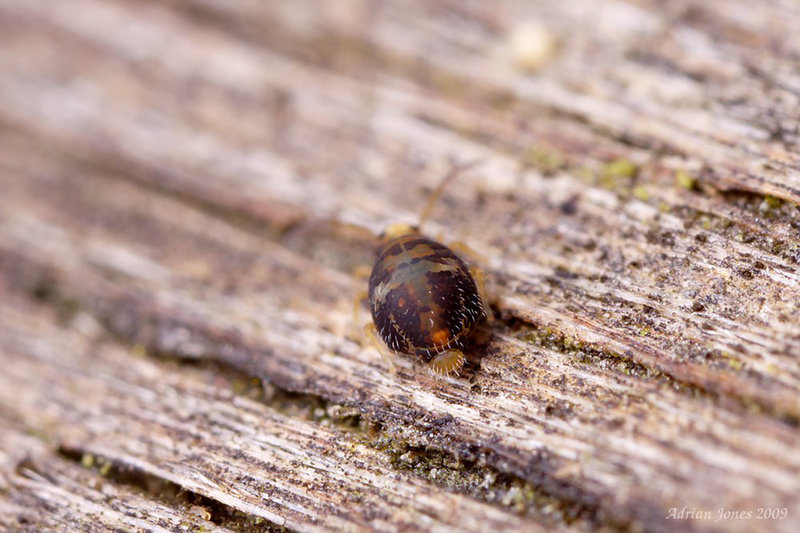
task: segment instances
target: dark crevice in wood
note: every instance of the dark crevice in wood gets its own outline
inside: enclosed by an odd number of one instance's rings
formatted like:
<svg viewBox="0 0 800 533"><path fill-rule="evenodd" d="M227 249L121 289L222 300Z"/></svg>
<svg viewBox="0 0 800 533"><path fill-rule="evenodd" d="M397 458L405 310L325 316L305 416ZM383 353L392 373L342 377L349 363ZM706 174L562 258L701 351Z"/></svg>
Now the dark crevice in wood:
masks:
<svg viewBox="0 0 800 533"><path fill-rule="evenodd" d="M202 508L208 515L204 518L219 526L243 532L290 532L294 530L272 523L261 517L254 517L216 500L188 490L173 482L135 467L90 452L79 447L62 444L57 447L57 454L65 459L79 464L85 468L90 469L112 482L139 490L148 497L175 508ZM26 475L26 469L46 478L46 473L37 469L35 464L28 462L20 467L22 475Z"/></svg>
<svg viewBox="0 0 800 533"><path fill-rule="evenodd" d="M296 231L277 231L271 225L271 221L239 212L220 210L220 206L182 191L171 191L158 185L153 180L136 178L134 169L109 163L112 168L101 174L112 179L118 179L138 185L145 189L166 195L202 212L231 224L269 242L288 244L293 252L313 259L313 252L317 247L310 243L322 239L326 241L346 239L349 228L324 221L314 224L308 221L295 224ZM702 395L716 402L748 410L756 409L790 427L800 427L800 415L779 410L772 406L732 392L723 395L698 383L674 375L664 368L657 368L637 362L630 354L615 353L570 337L556 328L548 327L544 331L547 342L542 345L577 357L582 362L602 361L603 366L623 373L649 377L658 380L668 380L671 387L691 396ZM51 299L61 318L66 320L75 313L78 304L75 295L56 294L58 284L54 269L48 269L41 277L29 282L34 284L29 289L34 297ZM733 205L741 204L751 212L759 194L732 191L724 194ZM526 318L499 310L498 316L506 316L504 327L518 325ZM792 210L793 206L781 200L766 197L763 201L771 205L772 210ZM83 160L80 155L71 161L96 168L103 161ZM532 322L530 331L520 334L541 337L541 326ZM788 252L789 260L796 255L788 245L781 247L780 241L777 245L782 256ZM367 247L366 240L359 237L357 245ZM248 372L256 376L260 370L249 368ZM348 269L332 265L349 275ZM733 400L734 405L724 399L726 395ZM324 228L324 235L320 236L320 228ZM29 278L30 273L26 272L23 278ZM245 365L252 366L251 362L245 361ZM19 273L26 268L18 268Z"/></svg>
<svg viewBox="0 0 800 533"><path fill-rule="evenodd" d="M752 398L733 393L723 394L697 383L671 375L668 370L661 370L637 362L633 357L612 352L601 347L572 337L554 327L544 327L527 321L522 317L512 315L506 320L512 324L517 337L528 342L555 350L566 354L583 364L600 367L627 375L632 375L644 380L651 380L693 398L703 397L729 409L745 412L755 410L780 422L793 429L800 428L800 414L781 411L764 402L760 402Z"/></svg>
<svg viewBox="0 0 800 533"><path fill-rule="evenodd" d="M572 337L552 327L545 327L526 321L522 318L512 314L504 318L504 328L515 337L528 343L550 349L564 354L574 358L582 364L599 366L625 375L629 375L661 385L669 386L677 390L682 390L691 396L708 393L696 385L675 379L661 371L639 363L620 354L612 353L601 348Z"/></svg>
<svg viewBox="0 0 800 533"><path fill-rule="evenodd" d="M497 308L497 315L505 318L498 326L516 329L522 338L536 339L544 346L577 357L579 361L590 364L601 361L604 368L609 368L627 375L635 375L666 382L671 388L692 396L702 395L718 403L727 403L729 407L737 407L752 410L754 406L761 412L791 427L800 427L800 415L781 411L770 405L733 393L723 395L702 385L673 375L667 370L643 364L628 354L615 353L571 337L556 328L529 323L527 331L522 331L522 324L527 318ZM167 195L207 214L218 218L269 242L289 244L292 251L306 257L312 258L316 246L311 243L316 241L347 238L351 228L325 221L297 223L291 233L268 231L270 221L240 213L231 213L232 219L216 205L183 193L173 193L153 184L151 180L140 180L130 173L130 167L124 169L115 167L103 175L139 185L145 189ZM67 319L74 314L78 305L75 295L58 294L56 274L53 269L47 269L40 277L30 278L30 272L26 271L24 277L33 297L49 299L63 319ZM733 205L743 204L749 211L761 196L753 193L732 191L724 193ZM768 202L774 210L795 208L790 204L778 199L765 197L764 202ZM246 371L256 376L260 370L251 368L252 364L250 359L244 362ZM362 247L368 246L360 234L357 244ZM97 165L96 161L82 161L82 164ZM346 269L332 265L347 274L352 273ZM726 395L733 401L734 405L723 400ZM780 248L783 256L786 252L787 246ZM24 268L16 269L21 273Z"/></svg>
<svg viewBox="0 0 800 533"><path fill-rule="evenodd" d="M109 307L115 310L98 313L96 309L82 308L66 294L53 273L47 269L26 268L27 281L18 286L40 303L51 306L64 323L80 310L94 314L114 341L136 350L144 349L149 357L206 370L227 380L233 394L256 400L284 414L333 427L354 436L358 441L387 454L392 465L399 470L408 471L447 490L458 492L521 515L554 524L582 523L594 527L608 527L614 530L628 530L633 523L622 513L609 514L601 500L577 487L551 477L544 456L540 460L541 470L534 465L510 465L501 452L475 442L461 442L447 430L445 421L433 419L426 413L362 403L351 397L332 397L312 388L268 374L252 363L258 359L248 346L231 333L194 330L191 325L157 314L144 313L131 301L115 303ZM212 521L225 527L236 528L235 522L247 523L241 512L206 497L190 492L169 481L125 465L120 465L78 449L63 446L58 450L62 456L80 463L90 461L106 477L120 483L138 487L150 494L176 494L173 499L164 503L187 502L210 509L215 506L220 508L212 513ZM174 347L167 349L161 340L170 336L170 329L192 329L191 337L203 337L209 352L207 356L183 353ZM428 445L415 443L397 428L411 423L424 432ZM523 327L516 319L511 319L518 335ZM239 353L237 358L227 358L220 353ZM72 311L68 317L60 310L66 306ZM156 336L143 337L149 332Z"/></svg>
<svg viewBox="0 0 800 533"><path fill-rule="evenodd" d="M396 423L378 415L379 409L371 409L341 398L333 398L264 376L263 372L227 360L200 358L169 350L159 350L158 342L146 344L148 356L182 365L201 368L227 378L233 394L256 400L285 415L324 425L346 433L361 443L388 454L390 465L399 470L410 472L447 490L468 495L481 501L551 525L580 523L594 528L603 527L624 532L633 526L630 520L608 514L600 501L572 486L552 479L541 473L534 474L536 481L531 481L529 476L514 475L511 470L504 470L493 467L490 452L473 443L460 444L456 449L434 445L426 446L411 443L396 427ZM425 413L414 413L414 423L424 428L430 438L433 430L449 423L440 419L432 419ZM105 324L108 332L116 342L132 347L142 346L140 338L131 345L131 335L116 331L113 325ZM452 443L449 435L443 434L431 440Z"/></svg>
<svg viewBox="0 0 800 533"><path fill-rule="evenodd" d="M263 390L275 390L278 410L307 410L306 405L316 405L327 413L330 407L339 405L348 410L356 409L361 414L348 413L342 422L349 431L362 431L366 421L368 441L380 443L377 447L385 449L413 451L427 450L418 456L423 466L415 471L424 477L426 468L441 462L441 457L449 457L465 466L454 471L469 480L480 479L488 472L493 472L501 487L522 491L532 496L523 508L515 508L513 499L509 508L527 515L535 515L542 501L557 502L562 519L566 522L581 520L594 524L624 529L631 525L630 514L640 515L647 510L645 502L635 510L616 509L610 515L600 498L572 484L554 478L545 456L524 464L511 464L501 449L474 442L465 442L428 414L405 406L392 406L320 389L313 384L304 384L261 368L254 362L270 355L259 356L232 332L194 331L193 336L202 336L211 354L228 353L228 357L213 355L214 363L236 374L248 375L265 383ZM163 347L158 337L143 338L142 332L159 330L167 337L165 319L171 323L171 327L193 330L192 325L154 314L141 315L134 311L135 327L124 327L123 321L116 321L110 312L101 314L112 318L104 325L122 341L140 344L163 357L173 357L180 361L196 364L198 357ZM473 485L461 483L445 487L463 492L492 504L498 504L490 491L476 491ZM422 436L427 445L412 444L405 434L396 430L403 427L410 429L413 435ZM267 405L274 406L268 392L265 398ZM120 310L129 306L123 304L113 306Z"/></svg>
<svg viewBox="0 0 800 533"><path fill-rule="evenodd" d="M434 447L414 446L402 441L397 441L387 434L380 434L369 443L390 455L392 465L397 469L411 472L446 489L458 491L485 502L502 507L552 526L559 524L580 524L594 529L601 528L624 531L632 527L632 522L611 516L599 505L590 503L584 499L570 500L563 497L555 497L544 488L523 478L489 467L480 459L469 457L461 457Z"/></svg>

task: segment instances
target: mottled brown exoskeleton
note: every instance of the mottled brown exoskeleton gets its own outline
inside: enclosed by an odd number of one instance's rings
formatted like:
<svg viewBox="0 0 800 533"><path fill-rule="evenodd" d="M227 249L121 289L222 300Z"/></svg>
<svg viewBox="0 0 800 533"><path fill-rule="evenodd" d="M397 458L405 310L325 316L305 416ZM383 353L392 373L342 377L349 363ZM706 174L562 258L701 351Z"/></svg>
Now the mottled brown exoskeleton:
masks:
<svg viewBox="0 0 800 533"><path fill-rule="evenodd" d="M419 228L445 184L460 170L455 167L431 196L417 226L402 224L392 225L380 235L376 255L376 260L369 279L368 297L373 323L366 329L388 361L394 352L415 356L437 373L446 374L457 371L463 366L465 342L479 324L491 314L484 295L483 273L479 268L468 266L452 249L421 234ZM465 248L462 244L453 247Z"/></svg>

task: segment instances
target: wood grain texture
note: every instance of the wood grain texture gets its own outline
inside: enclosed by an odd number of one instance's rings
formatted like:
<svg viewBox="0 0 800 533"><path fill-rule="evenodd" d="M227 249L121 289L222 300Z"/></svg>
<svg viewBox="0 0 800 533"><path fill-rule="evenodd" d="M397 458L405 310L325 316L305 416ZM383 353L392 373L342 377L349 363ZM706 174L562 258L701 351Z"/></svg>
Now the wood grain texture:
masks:
<svg viewBox="0 0 800 533"><path fill-rule="evenodd" d="M536 2L503 1L492 7L454 2L259 2L254 0L149 2L82 0L66 3L0 1L0 286L24 311L6 305L0 344L7 367L0 411L16 433L33 432L45 467L58 470L54 487L83 482L79 466L62 464L71 453L102 456L242 513L217 527L252 527L246 515L292 529L507 529L561 526L579 528L793 530L800 517L800 379L797 108L800 11L789 2ZM461 377L437 378L402 358L393 376L353 325L352 300L367 284L352 273L372 260L373 235L392 222L412 221L451 161L481 161L448 187L424 231L445 241L463 240L483 258L498 320ZM518 498L518 506L465 486L398 469L376 446L259 402L221 395L189 361L221 365L280 389L353 410L379 439L427 456L449 454L463 474L489 471L535 490L542 500ZM545 25L559 42L553 57L534 74L513 68L506 36L525 19ZM712 511L787 508L785 520L666 520L670 507ZM0 505L12 506L46 489L6 483ZM65 346L64 362L19 344L36 328L42 353ZM80 328L90 320L103 334L103 350L93 350ZM108 510L119 521L134 507L158 514L146 494L142 502ZM70 407L100 417L57 423ZM281 440L282 455L262 447L266 436ZM263 454L273 453L274 476L265 478ZM189 453L184 434L206 453ZM217 435L221 419L239 421ZM395 499L381 497L391 479ZM137 358L141 352L171 359Z"/></svg>
<svg viewBox="0 0 800 533"><path fill-rule="evenodd" d="M14 407L10 414L36 433L46 432L58 439L63 453L97 457L118 469L130 468L170 482L252 516L278 526L307 530L348 529L413 529L417 523L430 530L480 531L485 527L518 529L531 526L512 514L462 496L446 493L412 476L391 470L386 455L367 447L347 435L284 416L254 401L237 397L198 379L197 372L188 372L142 359L83 333L59 331L54 325L5 307L0 312L4 326L3 347L6 369L2 382L3 405ZM118 496L108 495L130 507L125 515L137 511L158 523L161 517ZM52 474L52 464L37 466L47 476ZM68 506L68 512L79 516L87 510ZM47 382L50 392L42 397L40 386ZM147 521L131 526L147 528Z"/></svg>
<svg viewBox="0 0 800 533"><path fill-rule="evenodd" d="M70 461L56 457L37 439L25 434L27 430L15 431L11 422L4 417L2 441L2 470L0 474L6 496L0 499L0 526L11 531L73 530L92 531L106 531L110 529L147 530L162 533L179 530L199 530L222 533L232 531L208 521L199 506L180 509L158 503L126 487L110 482L102 476Z"/></svg>

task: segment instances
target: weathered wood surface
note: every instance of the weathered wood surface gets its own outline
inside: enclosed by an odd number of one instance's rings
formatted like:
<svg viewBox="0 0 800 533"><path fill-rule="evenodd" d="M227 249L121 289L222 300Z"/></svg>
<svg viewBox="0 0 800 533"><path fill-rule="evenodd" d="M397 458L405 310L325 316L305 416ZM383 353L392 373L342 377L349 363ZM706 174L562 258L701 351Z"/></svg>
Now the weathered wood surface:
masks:
<svg viewBox="0 0 800 533"><path fill-rule="evenodd" d="M61 531L76 529L87 531L99 531L117 528L164 532L182 529L221 532L232 531L209 521L199 506L180 512L169 506L161 504L126 487L110 482L102 476L68 460L54 456L41 440L25 434L28 430L21 430L4 417L0 443L3 447L0 453L0 487L5 493L0 502L0 525L4 530Z"/></svg>
<svg viewBox="0 0 800 533"><path fill-rule="evenodd" d="M512 514L455 494L447 494L409 474L392 471L387 456L337 432L281 414L251 399L236 397L202 381L202 375L146 360L92 337L91 330L97 330L89 319L82 334L60 331L49 321L32 319L29 313L19 313L5 307L0 312L4 323L3 350L10 363L3 380L4 396L13 401L16 418L27 415L24 423L39 434L57 431L61 453L103 458L111 467L135 469L175 484L273 524L306 530L345 529L357 527L413 529L418 521L434 530L448 524L460 530L479 531L486 527L522 527L526 524ZM40 465L34 456L29 459L46 479L52 472L51 458ZM79 511L65 504L63 513L73 518ZM42 384L51 384L49 395L41 395ZM145 509L139 510L149 518L161 518ZM21 479L16 482L33 493ZM12 450L25 445L12 443Z"/></svg>
<svg viewBox="0 0 800 533"><path fill-rule="evenodd" d="M456 2L99 1L0 1L0 306L0 424L0 511L8 528L81 527L204 526L225 528L531 530L543 527L794 531L800 520L800 325L798 123L800 12L791 2L507 2L466 6ZM437 378L404 360L395 376L353 333L352 301L365 284L352 271L370 259L371 233L394 221L411 221L451 159L482 161L447 189L426 230L447 240L462 239L484 257L499 321L461 377ZM546 25L560 43L552 58L533 74L514 69L505 43L515 24L528 19ZM254 399L233 387L231 373L255 377L279 397L301 392L327 411L358 413L358 427L283 409L273 393ZM732 519L715 522L719 509L757 513L757 508L786 508L785 520ZM670 508L712 512L713 519L667 520ZM186 491L181 497L163 499L164 486Z"/></svg>

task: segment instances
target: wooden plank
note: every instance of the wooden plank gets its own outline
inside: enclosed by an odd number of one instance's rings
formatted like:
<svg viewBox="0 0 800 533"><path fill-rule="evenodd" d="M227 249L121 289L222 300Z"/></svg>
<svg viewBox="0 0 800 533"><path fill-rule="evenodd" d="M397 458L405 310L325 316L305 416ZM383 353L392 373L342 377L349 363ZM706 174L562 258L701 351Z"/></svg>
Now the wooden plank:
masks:
<svg viewBox="0 0 800 533"><path fill-rule="evenodd" d="M579 504L593 508L608 505L626 519L662 520L664 510L687 498L710 506L721 497L742 507L755 501L792 506L796 492L797 431L772 418L748 413L736 404L722 402L593 351L566 350L559 339L501 327L479 370L462 379L438 380L405 365L397 377L389 376L372 350L359 347L344 336L351 316L351 281L339 273L206 216L192 208L118 182L97 182L87 173L79 183L56 177L75 175L66 160L54 168L16 181L21 196L8 195L0 247L8 261L7 272L23 273L6 284L19 287L54 283L53 290L104 318L112 332L155 351L224 361L288 389L313 393L359 408L368 418L389 426L401 438L419 445L435 445L465 456L477 456L502 470L515 473L564 498L571 494ZM297 279L317 280L314 284L295 283ZM588 366L581 358L597 358Z"/></svg>
<svg viewBox="0 0 800 533"><path fill-rule="evenodd" d="M72 462L53 455L40 439L15 428L15 424L3 417L3 430L0 434L0 526L10 531L79 530L83 531L144 530L162 533L178 530L190 531L229 532L227 528L217 526L207 519L208 511L200 506L173 507L159 503L130 488L110 481L101 475Z"/></svg>
<svg viewBox="0 0 800 533"><path fill-rule="evenodd" d="M304 392L354 408L398 442L439 450L531 483L597 525L658 528L720 526L701 519L665 522L670 508L726 509L786 508L797 517L800 471L800 337L797 332L797 207L797 175L794 58L796 9L775 1L756 8L713 1L669 6L646 2L540 2L533 6L508 0L497 12L443 2L347 4L339 11L306 2L271 4L250 1L145 3L77 0L68 7L36 1L0 3L0 68L12 74L0 86L0 255L6 287L47 296L64 313L77 306L123 340L178 357L222 362L286 390ZM356 265L370 262L371 233L397 220L412 220L451 158L482 161L448 188L427 229L433 235L465 240L485 258L498 320L491 340L461 378L436 379L405 361L393 377L353 331L352 300L364 284L350 275ZM555 56L536 74L514 71L504 42L515 20L545 22L561 42ZM791 522L730 521L722 525L729 529L791 528Z"/></svg>
<svg viewBox="0 0 800 533"><path fill-rule="evenodd" d="M516 203L486 199L482 210L464 203L447 214L452 227L468 228L471 245L493 261L499 283L512 287L498 296L512 314L559 330L715 393L736 395L796 420L800 414L797 359L798 341L790 318L798 288L791 243L780 239L787 234L785 217L778 224L723 231L742 211L729 208L721 221L692 211L679 216L685 205L672 184L652 184L649 197L673 196L676 213L662 213L657 206L592 188L585 190L580 178L561 176L556 180L529 174L515 191ZM387 147L401 142L403 152L430 154L434 145L466 158L489 157L491 153L469 141L431 129L414 114L420 98L406 96L410 109L392 99L390 114L358 118L358 86L312 70L303 74L297 66L262 53L248 55L211 33L207 51L196 45L185 48L176 80L153 92L149 81L165 75L159 70L141 78L115 78L116 66L102 76L138 95L134 102L69 93L74 106L57 110L61 117L43 114L19 117L38 96L40 112L63 92L60 83L10 86L5 94L9 115L47 135L69 140L65 149L76 153L91 148L94 160L117 161L121 171L147 183L222 208L238 209L274 224L337 213L342 220L362 222L375 231L397 216L396 202L419 206L422 184L410 200L411 187L389 186L376 198L370 180L354 181L326 155L308 150L328 140L343 151L380 161L380 168L391 169L402 155ZM202 117L175 116L174 95L186 90L187 75L213 52L220 55L220 62L237 64L239 78L219 77L237 85L231 98L243 92L251 97L269 90L293 95L292 145L289 149L261 150L253 157L242 151L254 142L270 143L269 135L252 138L237 146L233 140L255 134L237 130L239 112L220 120L218 136L210 126L199 136L191 126ZM459 185L474 199L490 183L508 192L516 164L506 156L486 162L483 179ZM141 104L171 117L157 135L131 118ZM125 32L110 24L116 19L123 29L130 17L122 9L89 36L97 46ZM194 179L202 170L193 156L200 141L206 157L221 166L211 181ZM400 183L421 183L443 170L434 168L415 176L405 167ZM387 146L363 147L361 133L371 125ZM180 33L181 28L146 26L158 43ZM489 222L500 213L521 230L510 237L502 234L503 225ZM75 72L87 61L101 68L101 58L75 56ZM771 304L758 299L742 307L742 296L758 292ZM688 281L680 274L688 263L699 271ZM287 179L298 163L306 181ZM561 207L571 202L577 216L564 218ZM609 303L619 308L617 321L605 316ZM97 137L117 139L113 146L97 146ZM232 91L212 81L207 91ZM354 123L352 138L340 129L346 123ZM27 79L45 79L48 71L31 73ZM320 120L337 126L321 132ZM361 84L361 99L372 88ZM722 232L708 232L705 228L719 225ZM338 101L321 109L333 94ZM327 164L326 175L313 170ZM263 167L270 179L258 178ZM119 59L106 53L105 63ZM287 205L304 206L287 213ZM707 207L714 215L724 207ZM534 233L521 231L529 226L539 229ZM246 99L242 114L253 106ZM469 213L474 222L465 221L462 213ZM638 319L641 308L651 315ZM30 62L40 70L45 61ZM654 179L664 171L653 168ZM137 42L125 48L131 54ZM761 357L765 347L771 356Z"/></svg>
<svg viewBox="0 0 800 533"><path fill-rule="evenodd" d="M451 492L392 468L389 455L369 447L344 432L283 415L254 400L232 394L227 384L214 386L213 375L141 358L79 331L67 331L3 304L0 310L2 363L7 370L0 381L0 405L10 416L26 424L26 429L57 443L66 454L108 463L107 469L130 470L171 484L242 512L244 517L230 526L235 529L263 522L296 530L371 530L480 531L487 526L504 530L540 530L536 525L511 513ZM17 480L23 495L12 485L12 501L53 498L68 504L68 513L51 523L61 525L77 514L105 512L102 504L67 498L72 488L86 482L86 475L68 481L77 468L49 458L30 475L32 482ZM158 524L164 514L123 499L123 516L111 515L100 527L146 528L146 522L136 522L133 510ZM42 386L47 386L48 395L41 396Z"/></svg>

